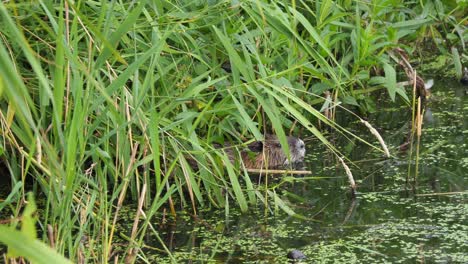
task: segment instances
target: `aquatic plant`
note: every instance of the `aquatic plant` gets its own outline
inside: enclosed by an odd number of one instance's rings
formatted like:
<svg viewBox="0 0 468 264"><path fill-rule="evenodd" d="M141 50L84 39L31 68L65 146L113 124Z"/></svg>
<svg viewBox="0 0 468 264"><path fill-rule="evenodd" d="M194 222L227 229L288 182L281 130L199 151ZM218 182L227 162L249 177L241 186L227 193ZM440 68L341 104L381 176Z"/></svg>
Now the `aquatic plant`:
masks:
<svg viewBox="0 0 468 264"><path fill-rule="evenodd" d="M275 132L287 154L287 133L313 135L333 153L341 157L339 149L331 143L317 127L317 123L331 127L335 133L363 140L328 118L336 117L336 106L358 107L363 113L375 110L375 101L368 93L385 90L393 101L397 95L407 99L406 90L396 85L396 70L387 52L398 45L410 50L415 48L404 44L423 38L417 31L435 22L431 15L419 16L420 3L405 4L401 1L367 2L339 1L269 1L167 1L109 2L64 1L0 2L0 89L1 97L0 110L2 166L9 173L13 192L1 207L10 207L13 215L18 216L27 190L31 189L47 197L40 214L41 228L52 227L50 236L43 230L43 241L55 238L57 250L76 261L105 262L112 256L121 206L127 200L139 200L145 213L135 220L136 231L131 234L132 256L148 230L155 232L153 215L163 207L174 215L179 207L197 213L197 208L213 206L229 212L230 206L237 206L244 212L261 202L267 207L273 203L289 213L295 214L266 184L257 189L248 174L231 164L222 151L212 147L216 143L230 142L239 146L250 139L261 140L265 132ZM189 164L189 158L197 161L199 170L195 171ZM334 113L326 117L317 107ZM325 100L324 91L331 95Z"/></svg>

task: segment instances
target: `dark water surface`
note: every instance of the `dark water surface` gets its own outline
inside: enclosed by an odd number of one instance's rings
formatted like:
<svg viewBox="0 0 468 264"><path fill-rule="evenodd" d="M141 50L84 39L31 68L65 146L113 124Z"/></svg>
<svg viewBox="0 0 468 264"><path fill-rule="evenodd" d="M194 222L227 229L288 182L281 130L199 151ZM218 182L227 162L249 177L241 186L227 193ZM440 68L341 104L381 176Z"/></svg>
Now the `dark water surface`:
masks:
<svg viewBox="0 0 468 264"><path fill-rule="evenodd" d="M149 247L144 249L148 260L163 263L174 261L188 263L288 263L287 254L292 249L301 250L307 257L304 263L468 263L468 212L467 199L468 161L466 136L468 132L466 89L455 82L436 81L433 94L427 104L419 153L419 170L415 182L415 145L410 162L409 147L406 151L398 147L406 141L411 119L411 107L385 108L386 102L379 103L380 109L368 119L384 138L394 158L385 160L379 152L356 141L352 144L337 138L336 142L355 165L348 162L359 187L356 199L352 199L349 191L347 177L334 158L312 138L308 143L308 165L316 178L304 178L278 186L275 191L288 206L305 219L289 216L271 201L271 212L261 208L248 214L241 214L234 208L230 208L228 214L222 209L200 212L197 218L179 213L177 220L158 225L159 236L171 253L171 257L163 252L164 248L156 236L149 235L146 242ZM353 132L378 146L377 141L362 124L353 120ZM280 179L270 179L269 186L279 183Z"/></svg>

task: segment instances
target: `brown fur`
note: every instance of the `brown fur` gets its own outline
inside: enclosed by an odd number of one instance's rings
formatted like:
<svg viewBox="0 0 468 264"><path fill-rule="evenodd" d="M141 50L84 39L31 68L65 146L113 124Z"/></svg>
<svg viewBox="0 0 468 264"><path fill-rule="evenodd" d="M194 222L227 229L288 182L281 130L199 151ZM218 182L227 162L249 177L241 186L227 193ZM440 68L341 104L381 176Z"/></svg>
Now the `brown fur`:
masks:
<svg viewBox="0 0 468 264"><path fill-rule="evenodd" d="M215 144L215 148L219 149L223 148L232 164L251 169L259 169L263 168L268 169L273 169L282 168L302 163L305 155L305 144L301 139L294 137L288 135L287 140L290 153L289 157L285 154L277 137L273 135L266 135L265 140L263 141L257 141L249 144L246 149L238 151L238 149L227 143L222 146L218 144ZM186 160L193 169L198 170L198 162L191 156L186 156ZM239 158L239 154L242 159L241 163L238 162Z"/></svg>
<svg viewBox="0 0 468 264"><path fill-rule="evenodd" d="M291 164L296 164L303 161L305 154L305 146L303 141L298 138L292 137L287 137L288 144L290 153L289 158L284 152L277 137L273 135L267 135L264 141L260 141L254 142L248 145L249 150L244 150L240 152L240 157L241 155L243 165L247 168L252 169L258 169L265 168L272 169L285 167ZM232 163L234 163L238 156L232 148L228 148L226 151Z"/></svg>

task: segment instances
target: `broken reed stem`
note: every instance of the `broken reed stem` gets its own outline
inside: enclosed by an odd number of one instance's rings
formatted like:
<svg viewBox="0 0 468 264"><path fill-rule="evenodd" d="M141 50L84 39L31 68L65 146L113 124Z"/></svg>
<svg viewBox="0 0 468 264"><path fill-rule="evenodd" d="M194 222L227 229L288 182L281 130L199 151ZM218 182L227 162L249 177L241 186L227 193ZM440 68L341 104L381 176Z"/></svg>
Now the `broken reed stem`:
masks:
<svg viewBox="0 0 468 264"><path fill-rule="evenodd" d="M416 110L416 84L415 77L413 77L413 88L412 107L412 115L411 126L410 139L409 143L410 145L409 154L408 161L409 159L408 166L408 167L406 179L406 184L408 184L411 173L411 166L413 143L414 135L416 128L416 121L417 115Z"/></svg>
<svg viewBox="0 0 468 264"><path fill-rule="evenodd" d="M416 185L416 180L418 175L419 163L419 154L420 140L422 132L422 122L421 103L421 97L419 97L418 100L417 110L416 117L416 132L417 140L416 147L415 170L414 181L414 185Z"/></svg>
<svg viewBox="0 0 468 264"><path fill-rule="evenodd" d="M421 97L419 97L418 100L417 117L417 137L419 138L422 134L422 118L421 101Z"/></svg>
<svg viewBox="0 0 468 264"><path fill-rule="evenodd" d="M350 185L353 191L353 195L356 191L356 185L351 171L347 165L345 164L344 160L340 157L338 157L338 158L343 166L348 177L348 179L350 183Z"/></svg>
<svg viewBox="0 0 468 264"><path fill-rule="evenodd" d="M38 163L42 163L42 147L41 142L38 134L36 137L36 149L37 147L36 153L37 151L36 155L36 159Z"/></svg>
<svg viewBox="0 0 468 264"><path fill-rule="evenodd" d="M143 206L144 204L147 186L146 183L144 183L142 188L141 193L139 198L137 211L135 216L131 234L131 241L134 241L136 237L137 233L138 224L140 217L140 216L143 212Z"/></svg>
<svg viewBox="0 0 468 264"><path fill-rule="evenodd" d="M140 197L139 198L137 211L135 216L131 234L130 241L132 245L128 250L128 252L125 263L133 263L136 257L137 247L133 245L135 241L137 235L138 225L140 217L140 216L143 212L143 207L145 199L147 185L144 183L142 188Z"/></svg>
<svg viewBox="0 0 468 264"><path fill-rule="evenodd" d="M390 154L388 148L385 143L383 139L379 133L375 128L373 128L371 124L366 121L362 119L359 120L370 130L370 131L378 140L383 149L386 156L388 159L390 156Z"/></svg>
<svg viewBox="0 0 468 264"><path fill-rule="evenodd" d="M132 152L128 166L123 177L124 181L123 180L123 185L120 191L117 202L111 227L109 232L109 236L108 243L104 245L104 253L107 257L109 260L112 252L113 240L114 233L116 228L117 220L125 198L128 187L130 184L130 180L129 180L131 169L136 160L136 156L138 148L138 142L133 147Z"/></svg>
<svg viewBox="0 0 468 264"><path fill-rule="evenodd" d="M50 247L55 249L55 240L54 231L53 227L49 224L47 226L48 237L50 245Z"/></svg>

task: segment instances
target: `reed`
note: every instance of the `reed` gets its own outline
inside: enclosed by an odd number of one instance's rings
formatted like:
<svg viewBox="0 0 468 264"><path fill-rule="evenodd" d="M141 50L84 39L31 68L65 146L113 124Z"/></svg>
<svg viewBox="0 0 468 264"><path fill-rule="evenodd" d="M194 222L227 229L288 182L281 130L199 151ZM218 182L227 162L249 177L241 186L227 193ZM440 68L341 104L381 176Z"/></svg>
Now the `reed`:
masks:
<svg viewBox="0 0 468 264"><path fill-rule="evenodd" d="M390 153L387 146L386 146L385 142L379 132L368 122L364 120L360 119L360 120L369 130L378 140L383 150L386 157L388 158L390 157Z"/></svg>
<svg viewBox="0 0 468 264"><path fill-rule="evenodd" d="M199 208L213 207L228 211L235 206L246 212L259 203L276 206L291 214L295 214L274 190L274 186L251 183L247 173L229 163L227 155L212 146L228 141L240 147L248 139L260 140L264 132L275 133L288 154L286 134L312 134L335 155L341 158L340 147L332 144L316 125L320 123L343 134L364 141L324 115L316 108L342 103L344 107L358 107L362 112L370 111L374 93L386 92L393 101L397 95L407 100L406 92L395 85L396 72L388 51L397 46L411 50L406 44L425 37L423 30L428 26L437 31L439 25L466 27L432 12L440 12L418 2L407 4L397 1L380 4L349 1L258 1L86 1L52 0L26 2L0 1L0 149L3 165L10 175L12 189L10 195L0 203L0 209L11 208L12 219L20 219L27 191L34 190L36 195L46 197L40 212L41 240L76 263L100 263L124 261L125 257L112 255L122 208L126 201L139 201L142 217L128 239L132 248L142 248L146 231L158 235L153 221L160 221L156 213L165 210L176 216L179 209L198 213ZM447 8L456 16L462 7L447 4ZM189 166L188 156L198 162L198 171ZM11 247L18 241L1 239ZM328 91L330 101L319 97ZM34 259L26 249L23 256ZM334 108L330 117L340 114ZM50 259L57 256L47 251ZM43 245L31 248L40 251Z"/></svg>

